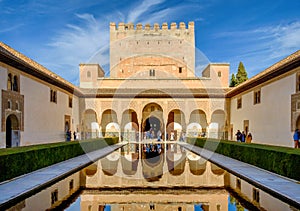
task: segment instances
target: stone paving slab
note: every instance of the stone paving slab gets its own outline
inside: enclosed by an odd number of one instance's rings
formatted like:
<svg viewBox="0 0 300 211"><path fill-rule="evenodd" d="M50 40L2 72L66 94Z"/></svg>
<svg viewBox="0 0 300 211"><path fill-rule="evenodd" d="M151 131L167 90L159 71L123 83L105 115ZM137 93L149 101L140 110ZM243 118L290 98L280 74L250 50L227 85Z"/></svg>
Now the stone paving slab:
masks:
<svg viewBox="0 0 300 211"><path fill-rule="evenodd" d="M233 174L262 190L287 203L299 209L300 209L300 184L296 181L282 176L265 170L249 164L233 159L217 153L212 152L208 150L192 145L185 143L179 142L178 144L195 153L204 158L217 165L223 169Z"/></svg>
<svg viewBox="0 0 300 211"><path fill-rule="evenodd" d="M108 146L102 149L85 154L62 162L46 167L25 175L15 178L11 180L0 183L0 210L41 190L42 190L50 185L55 183L68 176L76 172L85 167L90 165L99 159L103 157L121 147L128 143L119 143L115 145Z"/></svg>

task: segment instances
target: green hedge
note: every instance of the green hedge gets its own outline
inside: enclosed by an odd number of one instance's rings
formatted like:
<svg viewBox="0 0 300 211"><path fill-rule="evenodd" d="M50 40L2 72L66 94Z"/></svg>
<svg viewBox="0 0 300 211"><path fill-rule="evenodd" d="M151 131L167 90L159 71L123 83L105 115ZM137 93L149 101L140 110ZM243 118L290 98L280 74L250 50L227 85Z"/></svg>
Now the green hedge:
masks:
<svg viewBox="0 0 300 211"><path fill-rule="evenodd" d="M187 140L189 143L215 152L232 158L243 162L251 164L264 169L281 175L287 177L300 181L300 149L296 149L292 148L276 146L266 145L250 143L249 144L245 143L235 142L231 141L207 139L199 138L195 139L191 138Z"/></svg>
<svg viewBox="0 0 300 211"><path fill-rule="evenodd" d="M116 144L118 142L118 138L106 138L104 139L97 139L81 141L62 142L56 143L36 145L20 147L3 149L0 150L0 182L11 179L15 177L19 176L56 163L81 155L88 152L103 148L108 145Z"/></svg>

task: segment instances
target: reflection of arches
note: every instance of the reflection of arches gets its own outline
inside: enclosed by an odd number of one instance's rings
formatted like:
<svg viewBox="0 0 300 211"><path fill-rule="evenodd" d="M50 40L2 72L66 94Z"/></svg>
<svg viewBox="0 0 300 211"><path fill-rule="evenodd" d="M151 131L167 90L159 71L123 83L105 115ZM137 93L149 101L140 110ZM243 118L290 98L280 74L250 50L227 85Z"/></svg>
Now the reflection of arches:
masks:
<svg viewBox="0 0 300 211"><path fill-rule="evenodd" d="M204 159L198 155L194 153L190 152L187 155L188 160L190 168L191 173L195 175L201 175L205 172L206 168L206 166L207 160Z"/></svg>
<svg viewBox="0 0 300 211"><path fill-rule="evenodd" d="M214 174L219 175L221 175L226 171L216 165L212 163L211 164L211 170Z"/></svg>
<svg viewBox="0 0 300 211"><path fill-rule="evenodd" d="M98 137L99 135L99 130L100 132L99 125L97 119L97 115L95 111L91 109L89 109L85 111L83 115L83 130L84 134L83 135L85 139L94 138Z"/></svg>
<svg viewBox="0 0 300 211"><path fill-rule="evenodd" d="M138 162L139 161L138 157L138 153L128 153L130 154L125 154L122 156L121 157L121 162L123 173L127 175L133 175L137 172Z"/></svg>
<svg viewBox="0 0 300 211"><path fill-rule="evenodd" d="M110 175L108 176L114 175L117 171L118 164L120 156L119 152L113 152L100 160L102 168L102 170L105 175Z"/></svg>
<svg viewBox="0 0 300 211"><path fill-rule="evenodd" d="M168 168L169 172L173 175L180 175L184 172L186 160L186 154L185 152L179 153L175 153L170 151L170 150L168 151L167 152L167 156L166 154ZM176 145L173 147L177 147Z"/></svg>
<svg viewBox="0 0 300 211"><path fill-rule="evenodd" d="M6 147L8 148L21 145L20 144L20 138L19 123L18 118L13 114L12 114L8 116L6 120Z"/></svg>
<svg viewBox="0 0 300 211"><path fill-rule="evenodd" d="M225 112L222 110L217 110L212 113L212 115L211 122L209 126L209 137L212 138L224 138L225 136Z"/></svg>
<svg viewBox="0 0 300 211"><path fill-rule="evenodd" d="M84 171L86 176L90 176L90 177L96 174L98 168L97 164L93 164L91 165L87 167L86 167Z"/></svg>

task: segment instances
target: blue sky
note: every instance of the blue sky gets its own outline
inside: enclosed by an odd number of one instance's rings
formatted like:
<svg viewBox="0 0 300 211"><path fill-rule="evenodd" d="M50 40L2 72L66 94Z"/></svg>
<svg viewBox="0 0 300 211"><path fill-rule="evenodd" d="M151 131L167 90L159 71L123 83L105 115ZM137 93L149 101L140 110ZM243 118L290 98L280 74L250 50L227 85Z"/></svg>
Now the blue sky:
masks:
<svg viewBox="0 0 300 211"><path fill-rule="evenodd" d="M292 53L300 49L300 0L277 0L273 1L259 0L196 0L183 1L179 0L151 0L129 1L112 0L108 1L98 0L50 0L17 0L0 0L0 40L73 83L78 85L78 64L91 61L100 63L107 72L109 68L109 22L157 23L170 22L195 22L196 44L197 49L207 57L210 62L228 62L231 66L230 73L236 73L238 64L242 60L250 77Z"/></svg>

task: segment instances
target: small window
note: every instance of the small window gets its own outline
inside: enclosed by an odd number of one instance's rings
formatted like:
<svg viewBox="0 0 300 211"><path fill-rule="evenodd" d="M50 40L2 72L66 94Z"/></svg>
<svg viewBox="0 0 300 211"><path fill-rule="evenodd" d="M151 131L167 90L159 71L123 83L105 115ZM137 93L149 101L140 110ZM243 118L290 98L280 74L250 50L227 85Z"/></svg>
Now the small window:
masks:
<svg viewBox="0 0 300 211"><path fill-rule="evenodd" d="M149 74L151 76L155 76L155 70L154 69L150 69Z"/></svg>
<svg viewBox="0 0 300 211"><path fill-rule="evenodd" d="M260 91L255 91L254 94L254 104L259 104L261 101L261 91L259 90Z"/></svg>
<svg viewBox="0 0 300 211"><path fill-rule="evenodd" d="M72 179L69 183L69 191L72 191L74 188L74 180Z"/></svg>
<svg viewBox="0 0 300 211"><path fill-rule="evenodd" d="M221 77L222 75L221 71L218 71L218 77Z"/></svg>
<svg viewBox="0 0 300 211"><path fill-rule="evenodd" d="M89 71L87 71L87 77L90 78L91 76L91 72Z"/></svg>
<svg viewBox="0 0 300 211"><path fill-rule="evenodd" d="M7 90L12 90L12 74L10 73L8 74L7 85Z"/></svg>
<svg viewBox="0 0 300 211"><path fill-rule="evenodd" d="M179 73L182 73L182 67L179 67Z"/></svg>
<svg viewBox="0 0 300 211"><path fill-rule="evenodd" d="M146 43L149 45L149 42Z"/></svg>
<svg viewBox="0 0 300 211"><path fill-rule="evenodd" d="M72 97L69 97L69 108L72 108Z"/></svg>
<svg viewBox="0 0 300 211"><path fill-rule="evenodd" d="M12 101L8 100L7 108L10 109L11 109L12 105L11 107L11 102Z"/></svg>
<svg viewBox="0 0 300 211"><path fill-rule="evenodd" d="M52 192L51 193L51 204L53 204L58 201L58 190L57 189Z"/></svg>
<svg viewBox="0 0 300 211"><path fill-rule="evenodd" d="M50 92L50 102L58 103L57 102L57 91L51 89Z"/></svg>
<svg viewBox="0 0 300 211"><path fill-rule="evenodd" d="M253 188L253 201L256 201L258 204L260 200L259 190L255 188Z"/></svg>
<svg viewBox="0 0 300 211"><path fill-rule="evenodd" d="M14 76L13 85L13 91L18 91L18 77L16 76Z"/></svg>
<svg viewBox="0 0 300 211"><path fill-rule="evenodd" d="M236 188L239 190L241 190L241 180L237 178L236 181Z"/></svg>
<svg viewBox="0 0 300 211"><path fill-rule="evenodd" d="M242 98L238 98L237 101L237 109L243 108L242 107Z"/></svg>
<svg viewBox="0 0 300 211"><path fill-rule="evenodd" d="M18 110L19 110L19 104L17 100L15 104L15 109Z"/></svg>

